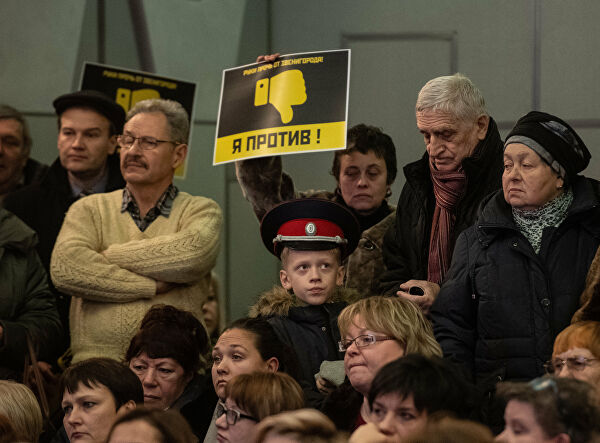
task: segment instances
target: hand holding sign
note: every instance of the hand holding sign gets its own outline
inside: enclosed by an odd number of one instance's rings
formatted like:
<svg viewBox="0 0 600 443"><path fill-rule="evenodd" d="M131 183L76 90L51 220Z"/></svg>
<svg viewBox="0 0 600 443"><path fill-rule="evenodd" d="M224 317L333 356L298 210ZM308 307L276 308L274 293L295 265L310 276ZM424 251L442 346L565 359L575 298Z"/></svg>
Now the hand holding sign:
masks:
<svg viewBox="0 0 600 443"><path fill-rule="evenodd" d="M281 115L281 119L284 124L289 123L293 117L293 113L292 106L305 103L307 98L305 83L301 70L288 70L269 78L262 79L256 82L254 105L259 106L271 103Z"/></svg>
<svg viewBox="0 0 600 443"><path fill-rule="evenodd" d="M218 164L256 157L304 152L313 152L346 148L346 124L348 101L350 50L334 50L284 55L278 58L278 54L258 57L257 63L224 70L214 151L213 164Z"/></svg>

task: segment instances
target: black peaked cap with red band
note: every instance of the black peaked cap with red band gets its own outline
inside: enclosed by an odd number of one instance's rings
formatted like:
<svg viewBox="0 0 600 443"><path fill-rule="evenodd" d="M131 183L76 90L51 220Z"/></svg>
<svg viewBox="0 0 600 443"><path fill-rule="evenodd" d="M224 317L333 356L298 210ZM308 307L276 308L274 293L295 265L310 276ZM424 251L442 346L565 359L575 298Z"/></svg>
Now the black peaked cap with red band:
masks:
<svg viewBox="0 0 600 443"><path fill-rule="evenodd" d="M288 201L280 204L269 211L262 219L260 229L263 242L269 251L279 258L284 246L297 250L327 250L339 247L342 252L342 260L352 253L357 246L360 236L360 228L357 219L346 207L329 200L313 198L306 198Z"/></svg>

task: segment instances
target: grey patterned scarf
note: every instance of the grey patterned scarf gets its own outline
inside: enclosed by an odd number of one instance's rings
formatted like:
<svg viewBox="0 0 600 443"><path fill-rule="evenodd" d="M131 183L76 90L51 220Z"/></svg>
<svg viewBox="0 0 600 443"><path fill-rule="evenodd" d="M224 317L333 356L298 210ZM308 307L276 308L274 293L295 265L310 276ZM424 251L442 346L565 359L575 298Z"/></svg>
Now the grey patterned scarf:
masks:
<svg viewBox="0 0 600 443"><path fill-rule="evenodd" d="M573 192L569 189L539 208L534 210L521 210L516 208L512 208L512 213L516 224L521 232L528 240L538 255L541 245L542 235L544 228L552 226L557 227L563 222L566 217L567 211L573 200Z"/></svg>

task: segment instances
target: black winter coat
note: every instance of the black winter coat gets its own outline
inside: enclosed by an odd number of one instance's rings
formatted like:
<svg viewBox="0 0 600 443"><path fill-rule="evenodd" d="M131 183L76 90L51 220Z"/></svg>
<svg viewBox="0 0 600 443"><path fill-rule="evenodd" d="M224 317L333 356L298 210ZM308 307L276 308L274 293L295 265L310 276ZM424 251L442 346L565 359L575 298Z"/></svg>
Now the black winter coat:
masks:
<svg viewBox="0 0 600 443"><path fill-rule="evenodd" d="M24 359L28 352L27 337L28 333L37 351L37 357L44 359L55 349L56 342L60 341L61 327L53 296L48 287L47 277L34 247L37 241L36 234L14 215L0 207L0 325L4 331L0 340L0 378L11 378L22 375Z"/></svg>
<svg viewBox="0 0 600 443"><path fill-rule="evenodd" d="M50 260L53 248L67 211L76 198L73 197L66 170L58 159L53 162L44 178L41 182L22 188L7 196L4 202L4 207L16 215L38 234L39 242L37 246L37 250L45 270L49 273ZM110 192L125 186L125 182L121 176L118 153L108 157L108 179L106 192ZM58 292L49 279L50 287L57 299L57 306L61 321L65 329L65 340L69 339L68 325L70 298Z"/></svg>
<svg viewBox="0 0 600 443"><path fill-rule="evenodd" d="M184 391L171 407L171 409L179 410L190 426L195 436L198 437L198 441L203 441L211 422L214 409L217 403L218 399L214 389L210 373L203 375L196 374L193 379L189 382Z"/></svg>
<svg viewBox="0 0 600 443"><path fill-rule="evenodd" d="M536 254L529 242L521 233L514 222L510 206L505 202L502 191L495 193L486 203L476 225L465 231L458 239L449 273L431 310L435 335L446 356L463 363L483 388L491 388L494 382L500 380L527 380L543 374L543 363L550 359L554 340L557 334L569 324L572 316L579 306L579 299L584 287L587 272L600 243L600 182L578 176L573 182L574 199L565 219L558 228L546 228L543 234L540 252Z"/></svg>
<svg viewBox="0 0 600 443"><path fill-rule="evenodd" d="M264 293L255 306L251 308L249 316L254 317L258 316L265 317L272 326L280 340L291 349L295 351L298 366L297 374L293 374L303 390L307 407L319 407L325 398L317 389L314 375L319 373L321 363L325 360L332 361L343 361L344 355L338 348L338 343L341 339L337 321L338 314L351 302L359 297L358 293L344 288L339 288L329 302L319 305L305 305L281 287L275 287L270 291Z"/></svg>
<svg viewBox="0 0 600 443"><path fill-rule="evenodd" d="M387 231L383 244L383 257L386 269L381 278L380 289L387 294L395 294L401 284L411 279L427 280L429 246L435 201L429 166L429 157L426 152L419 161L408 164L403 168L406 181L397 204L395 224ZM452 242L453 246L460 233L475 222L479 205L486 196L500 188L503 169L503 145L494 120L490 118L487 135L477 146L472 156L463 159L462 165L467 177L466 191L456 208L456 218Z"/></svg>

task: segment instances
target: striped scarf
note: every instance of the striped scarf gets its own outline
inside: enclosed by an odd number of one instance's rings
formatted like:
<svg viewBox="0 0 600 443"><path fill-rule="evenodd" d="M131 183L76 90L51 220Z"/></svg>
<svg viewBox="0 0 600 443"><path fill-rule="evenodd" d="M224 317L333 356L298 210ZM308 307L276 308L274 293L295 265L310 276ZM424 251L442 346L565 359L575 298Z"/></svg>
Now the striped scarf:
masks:
<svg viewBox="0 0 600 443"><path fill-rule="evenodd" d="M436 203L433 218L429 247L428 270L428 281L441 284L449 268L452 255L453 244L451 244L456 216L454 212L457 204L464 193L467 182L467 177L463 170L455 171L438 171L430 163L430 169Z"/></svg>

